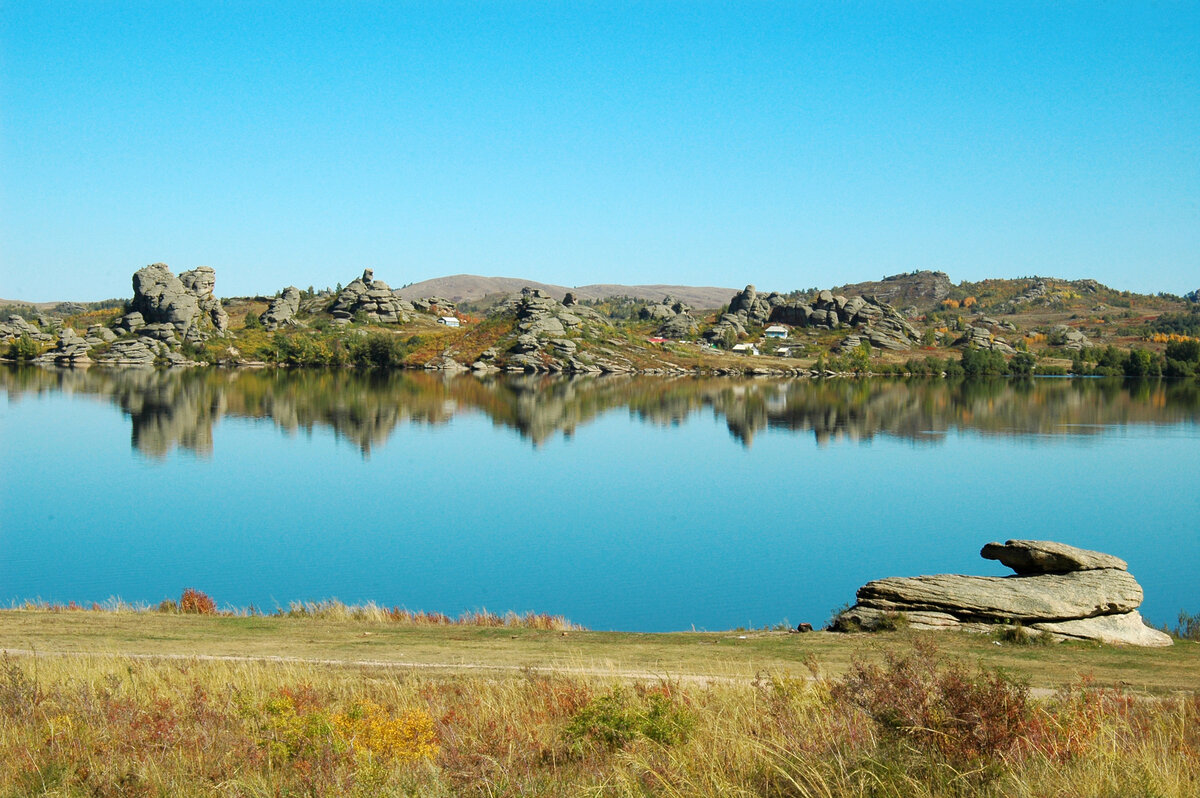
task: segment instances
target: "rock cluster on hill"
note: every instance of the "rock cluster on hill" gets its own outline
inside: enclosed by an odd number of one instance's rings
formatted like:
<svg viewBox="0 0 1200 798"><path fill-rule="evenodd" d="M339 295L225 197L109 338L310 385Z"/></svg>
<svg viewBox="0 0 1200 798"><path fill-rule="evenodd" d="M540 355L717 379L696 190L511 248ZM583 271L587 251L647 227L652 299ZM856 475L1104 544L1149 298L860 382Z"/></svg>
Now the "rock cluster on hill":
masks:
<svg viewBox="0 0 1200 798"><path fill-rule="evenodd" d="M268 331L274 331L284 326L302 326L301 322L294 317L300 310L301 292L294 286L288 286L276 297L272 300L268 308L259 318L264 327Z"/></svg>
<svg viewBox="0 0 1200 798"><path fill-rule="evenodd" d="M1121 559L1100 552L1088 551L1052 541L1009 540L1004 544L988 543L980 553L986 559L996 559L1016 571L1015 576L991 577L948 574L932 576L894 577L871 581L857 591L857 604L832 619L831 629L842 631L873 629L901 615L915 629L964 629L979 631L1016 623L1059 639L1087 639L1143 646L1170 646L1170 637L1146 625L1137 611L1144 593Z"/></svg>
<svg viewBox="0 0 1200 798"><path fill-rule="evenodd" d="M747 334L746 326L763 326L771 316L773 307L784 302L783 297L776 293L761 296L753 285L748 285L741 291L736 293L731 300L727 312L721 314L715 325L703 333L703 338L714 345Z"/></svg>
<svg viewBox="0 0 1200 798"><path fill-rule="evenodd" d="M977 349L990 350L1012 355L1016 353L1016 349L1004 339L995 335L991 330L983 326L974 325L968 327L964 334L954 342L954 346L965 347L973 347Z"/></svg>
<svg viewBox="0 0 1200 798"><path fill-rule="evenodd" d="M825 290L819 293L813 302L787 302L774 306L769 321L825 329L834 329L845 325L860 328L841 342L839 350L845 352L857 347L863 340L869 341L873 347L894 350L908 350L920 339L920 333L898 310L874 296L841 296Z"/></svg>
<svg viewBox="0 0 1200 798"><path fill-rule="evenodd" d="M14 314L9 316L7 322L0 322L0 340L7 341L15 340L26 334L34 342L47 343L54 341L54 336L43 328L39 320L38 327L32 324L20 315ZM48 329L48 324L44 326Z"/></svg>
<svg viewBox="0 0 1200 798"><path fill-rule="evenodd" d="M569 306L558 301L541 289L525 287L520 294L501 308L499 312L515 314L517 338L510 346L504 360L507 368L514 371L541 372L598 373L604 371L623 371L628 369L605 362L604 357L592 357L585 360L575 356L579 345L570 335L583 330L590 325L605 325L604 319L594 310L572 302Z"/></svg>
<svg viewBox="0 0 1200 798"><path fill-rule="evenodd" d="M1092 345L1090 340L1082 331L1064 324L1059 324L1051 328L1048 337L1048 342L1052 345L1060 347L1066 350L1079 351Z"/></svg>
<svg viewBox="0 0 1200 798"><path fill-rule="evenodd" d="M196 298L199 312L206 317L216 335L224 335L228 328L228 315L214 294L215 282L215 271L212 267L200 266L195 269L181 273L180 281L185 289ZM204 337L199 326L193 326L187 333L188 340L199 340Z"/></svg>
<svg viewBox="0 0 1200 798"><path fill-rule="evenodd" d="M691 307L671 296L666 296L660 303L648 305L640 310L639 317L643 320L656 321L660 322L657 332L661 337L676 339L688 337L696 333L699 328L699 323L691 314Z"/></svg>
<svg viewBox="0 0 1200 798"><path fill-rule="evenodd" d="M349 324L357 312L363 312L368 321L379 323L405 323L408 319L406 313L415 311L413 304L401 298L383 281L374 278L372 269L364 269L363 275L350 282L337 296L330 310L334 323Z"/></svg>
<svg viewBox="0 0 1200 798"><path fill-rule="evenodd" d="M213 335L223 335L227 327L227 317L219 301L214 297L215 273L211 267L201 267L176 277L165 264L155 263L136 271L132 279L134 295L129 307L129 311L115 326L123 331L147 334L141 327L159 324L169 325L180 338L194 343L205 340ZM164 336L154 336L164 340Z"/></svg>

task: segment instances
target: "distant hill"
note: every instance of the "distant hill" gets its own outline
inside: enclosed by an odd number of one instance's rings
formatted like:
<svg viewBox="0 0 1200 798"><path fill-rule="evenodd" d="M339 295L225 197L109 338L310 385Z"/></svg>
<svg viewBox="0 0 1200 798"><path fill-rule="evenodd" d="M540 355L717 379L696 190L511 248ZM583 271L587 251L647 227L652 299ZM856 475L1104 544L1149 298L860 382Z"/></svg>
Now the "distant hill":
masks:
<svg viewBox="0 0 1200 798"><path fill-rule="evenodd" d="M418 282L400 289L400 295L407 299L438 296L457 302L467 302L498 294L516 294L526 286L542 290L560 300L570 291L579 299L600 299L617 296L623 296L656 301L670 295L698 309L718 308L727 305L736 290L732 288L665 285L641 285L597 284L575 287L569 287L513 278L466 275L455 275Z"/></svg>

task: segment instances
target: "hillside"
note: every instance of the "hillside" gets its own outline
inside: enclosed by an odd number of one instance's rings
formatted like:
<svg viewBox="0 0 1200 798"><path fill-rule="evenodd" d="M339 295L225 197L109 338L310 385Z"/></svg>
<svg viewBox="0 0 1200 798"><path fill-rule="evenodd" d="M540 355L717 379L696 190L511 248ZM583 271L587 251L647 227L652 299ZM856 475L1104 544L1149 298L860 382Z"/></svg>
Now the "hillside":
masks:
<svg viewBox="0 0 1200 798"><path fill-rule="evenodd" d="M708 309L725 307L736 290L731 288L666 285L643 285L597 284L569 287L507 277L488 277L460 274L423 281L399 289L400 296L409 300L432 296L444 297L455 302L468 302L499 294L516 294L526 287L538 289L560 301L570 292L578 299L583 300L624 296L656 302L669 295L694 307Z"/></svg>

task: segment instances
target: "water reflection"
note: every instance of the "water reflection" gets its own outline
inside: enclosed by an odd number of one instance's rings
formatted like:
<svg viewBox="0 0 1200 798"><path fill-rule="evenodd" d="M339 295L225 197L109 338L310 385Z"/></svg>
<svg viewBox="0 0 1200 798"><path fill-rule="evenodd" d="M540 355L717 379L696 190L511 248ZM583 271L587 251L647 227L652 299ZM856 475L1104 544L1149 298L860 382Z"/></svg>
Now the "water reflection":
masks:
<svg viewBox="0 0 1200 798"><path fill-rule="evenodd" d="M1195 382L1048 379L1019 381L869 380L787 381L723 378L476 376L418 372L375 374L327 370L55 370L11 367L0 370L0 384L11 402L29 394L57 393L93 396L113 402L132 420L132 447L144 455L160 459L178 446L204 456L213 449L213 428L224 416L270 420L284 432L328 428L366 453L386 442L398 425L407 422L442 425L461 413L481 413L536 446L558 434L568 435L607 412L627 408L630 414L649 424L678 425L707 410L724 419L732 435L746 447L764 429L813 434L819 443L868 440L877 435L935 443L954 429L1009 436L1089 435L1112 425L1194 423L1200 415L1200 392Z"/></svg>

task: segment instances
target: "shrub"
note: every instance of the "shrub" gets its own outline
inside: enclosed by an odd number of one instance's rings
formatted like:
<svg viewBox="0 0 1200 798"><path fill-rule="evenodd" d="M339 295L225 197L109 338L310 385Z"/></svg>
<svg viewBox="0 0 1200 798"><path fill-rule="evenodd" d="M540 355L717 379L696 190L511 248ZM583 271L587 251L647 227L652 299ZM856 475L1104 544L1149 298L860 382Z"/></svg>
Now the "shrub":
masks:
<svg viewBox="0 0 1200 798"><path fill-rule="evenodd" d="M644 738L668 746L686 741L694 722L690 712L684 707L674 702L665 692L654 692L641 699L615 687L611 692L593 699L574 716L565 729L565 736L576 745L586 740L612 750L620 748L639 738Z"/></svg>
<svg viewBox="0 0 1200 798"><path fill-rule="evenodd" d="M833 686L831 696L836 701L847 701L864 711L884 738L942 756L955 767L985 764L1001 759L1026 738L1032 717L1027 686L1014 680L1001 671L983 668L973 673L956 661L941 665L935 645L917 640L911 652L886 652L884 666L855 661L849 673Z"/></svg>
<svg viewBox="0 0 1200 798"><path fill-rule="evenodd" d="M334 716L332 728L360 754L369 754L385 760L407 762L433 758L438 752L437 738L432 717L427 712L420 710L410 710L394 715L369 699L361 699L348 712Z"/></svg>
<svg viewBox="0 0 1200 798"><path fill-rule="evenodd" d="M263 326L258 314L252 311L246 313L244 320L244 328L253 330L256 329L261 329Z"/></svg>
<svg viewBox="0 0 1200 798"><path fill-rule="evenodd" d="M1200 642L1200 614L1193 615L1181 610L1178 617L1177 626L1171 632L1174 636L1180 639L1196 641Z"/></svg>
<svg viewBox="0 0 1200 798"><path fill-rule="evenodd" d="M7 356L11 359L21 361L26 361L34 359L42 352L38 345L27 333L23 333L20 337L10 342L7 352Z"/></svg>
<svg viewBox="0 0 1200 798"><path fill-rule="evenodd" d="M216 615L216 606L212 598L200 591L189 587L184 590L179 601L179 612L203 615Z"/></svg>

